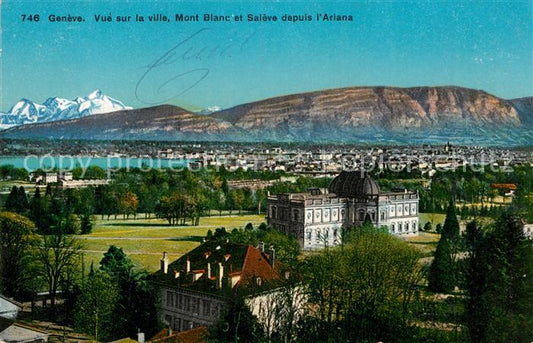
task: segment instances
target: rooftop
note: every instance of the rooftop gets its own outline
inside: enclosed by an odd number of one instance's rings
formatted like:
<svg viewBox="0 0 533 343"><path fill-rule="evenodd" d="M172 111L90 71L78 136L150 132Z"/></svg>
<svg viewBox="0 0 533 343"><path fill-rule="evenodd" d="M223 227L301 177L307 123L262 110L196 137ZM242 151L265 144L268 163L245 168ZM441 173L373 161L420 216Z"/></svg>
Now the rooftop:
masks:
<svg viewBox="0 0 533 343"><path fill-rule="evenodd" d="M353 198L364 196L378 196L380 193L380 188L376 181L368 174L363 174L359 171L342 171L338 176L333 179L328 188L329 192L342 197Z"/></svg>
<svg viewBox="0 0 533 343"><path fill-rule="evenodd" d="M168 264L167 274L163 267L165 257L161 260L162 268L152 275L154 281L173 287L177 287L211 294L224 297L240 290L245 293L263 291L280 281L281 270L285 266L278 262L273 262L272 255L252 246L218 241L208 241L194 249L180 258Z"/></svg>

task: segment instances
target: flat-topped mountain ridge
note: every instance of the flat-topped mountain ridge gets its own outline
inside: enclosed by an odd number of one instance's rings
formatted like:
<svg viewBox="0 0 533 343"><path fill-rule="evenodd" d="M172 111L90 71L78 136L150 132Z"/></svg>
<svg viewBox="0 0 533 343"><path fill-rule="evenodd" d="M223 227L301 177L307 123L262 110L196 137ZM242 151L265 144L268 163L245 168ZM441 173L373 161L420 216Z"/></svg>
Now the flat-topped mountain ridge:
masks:
<svg viewBox="0 0 533 343"><path fill-rule="evenodd" d="M18 126L0 133L5 138L59 138L157 140L210 141L311 141L366 142L376 141L409 143L409 138L416 141L457 139L463 143L483 142L488 138L515 144L531 144L533 97L508 100L502 99L483 91L452 86L403 88L393 87L352 87L309 92L276 97L240 105L208 115L197 114L175 106L166 105L94 115L71 120Z"/></svg>

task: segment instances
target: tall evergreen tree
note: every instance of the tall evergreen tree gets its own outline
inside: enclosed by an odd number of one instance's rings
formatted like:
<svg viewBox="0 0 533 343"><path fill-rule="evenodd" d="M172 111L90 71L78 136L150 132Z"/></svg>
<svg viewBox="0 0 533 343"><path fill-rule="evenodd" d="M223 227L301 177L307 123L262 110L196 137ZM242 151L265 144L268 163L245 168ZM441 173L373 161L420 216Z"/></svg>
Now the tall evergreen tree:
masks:
<svg viewBox="0 0 533 343"><path fill-rule="evenodd" d="M28 209L29 205L25 190L21 185L19 188L13 186L10 193L7 198L5 204L5 210L18 213L24 213Z"/></svg>
<svg viewBox="0 0 533 343"><path fill-rule="evenodd" d="M7 211L17 212L18 207L17 206L17 198L18 190L16 186L13 186L9 194L6 199L4 206Z"/></svg>
<svg viewBox="0 0 533 343"><path fill-rule="evenodd" d="M36 188L34 195L30 203L30 219L32 219L40 233L46 232L50 224L50 220L49 215L47 212L46 199L41 196L39 187Z"/></svg>
<svg viewBox="0 0 533 343"><path fill-rule="evenodd" d="M18 189L18 194L17 196L19 208L19 212L21 213L25 211L29 208L29 203L26 192L23 186L20 186Z"/></svg>
<svg viewBox="0 0 533 343"><path fill-rule="evenodd" d="M434 292L443 293L449 293L454 290L455 283L453 263L450 245L446 236L442 235L439 241L434 258L430 267L429 282L429 289Z"/></svg>
<svg viewBox="0 0 533 343"><path fill-rule="evenodd" d="M447 210L446 214L446 218L442 230L442 235L446 237L450 243L454 243L458 241L460 232L459 227L459 223L457 218L456 209L454 203L452 199L450 199Z"/></svg>
<svg viewBox="0 0 533 343"><path fill-rule="evenodd" d="M469 329L469 335L472 342L483 342L484 340L487 325L486 318L486 314L488 311L488 304L485 293L487 286L488 266L485 236L475 220L467 225L465 238L466 248L468 256L465 262L465 268L464 273L465 279L465 283L464 287L468 296L465 305L467 315L465 316L466 324Z"/></svg>

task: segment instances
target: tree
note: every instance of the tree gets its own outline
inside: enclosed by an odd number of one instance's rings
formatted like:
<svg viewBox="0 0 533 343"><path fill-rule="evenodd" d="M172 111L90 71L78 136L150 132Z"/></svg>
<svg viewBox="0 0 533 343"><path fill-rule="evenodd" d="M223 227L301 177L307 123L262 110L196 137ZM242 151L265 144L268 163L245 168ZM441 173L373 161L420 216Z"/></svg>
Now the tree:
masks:
<svg viewBox="0 0 533 343"><path fill-rule="evenodd" d="M465 235L465 241L467 256L465 261L463 274L465 279L464 285L467 295L465 303L466 320L466 324L469 329L469 335L472 342L483 342L486 330L486 313L488 310L488 304L484 293L487 287L488 266L486 246L485 236L478 223L474 221L467 224Z"/></svg>
<svg viewBox="0 0 533 343"><path fill-rule="evenodd" d="M125 191L120 197L118 203L119 208L123 215L128 217L129 218L130 215L135 215L137 210L139 201L136 194L130 191Z"/></svg>
<svg viewBox="0 0 533 343"><path fill-rule="evenodd" d="M7 198L5 204L5 210L18 213L22 213L28 209L28 200L24 189L21 185L18 189L16 186L13 186L10 193Z"/></svg>
<svg viewBox="0 0 533 343"><path fill-rule="evenodd" d="M81 213L80 218L81 234L87 234L91 233L94 224L92 215L88 213Z"/></svg>
<svg viewBox="0 0 533 343"><path fill-rule="evenodd" d="M107 273L100 271L92 271L81 288L80 295L76 302L74 312L74 322L77 329L92 336L97 340L109 340L113 338L113 325L114 313L119 296L119 292L116 284Z"/></svg>
<svg viewBox="0 0 533 343"><path fill-rule="evenodd" d="M309 338L316 340L327 340L330 333L335 332L337 341L373 341L380 340L389 341L408 334L407 330L415 290L422 277L422 271L418 261L420 255L417 250L387 233L372 227L362 227L346 237L346 242L342 246L326 249L305 259L303 268L304 278L307 282L309 301L317 306L310 307L317 311L313 316L319 320L316 328L312 328L318 336Z"/></svg>
<svg viewBox="0 0 533 343"><path fill-rule="evenodd" d="M6 199L4 206L7 211L18 212L18 202L17 200L18 190L16 186L13 186L9 194Z"/></svg>
<svg viewBox="0 0 533 343"><path fill-rule="evenodd" d="M112 323L113 333L118 336L132 336L140 330L148 335L154 334L158 327L157 312L156 307L158 291L148 281L149 277L149 273L142 271L135 271L133 263L120 247L110 246L100 263L100 271L107 273L116 285L119 291L119 295L116 304L115 314Z"/></svg>
<svg viewBox="0 0 533 343"><path fill-rule="evenodd" d="M30 203L30 217L35 224L39 232L46 232L51 223L51 219L48 210L48 206L47 197L42 197L40 191L39 187L36 187L34 195Z"/></svg>
<svg viewBox="0 0 533 343"><path fill-rule="evenodd" d="M114 277L119 277L123 275L127 274L130 269L133 268L133 263L121 248L111 245L100 262L100 269L105 272Z"/></svg>
<svg viewBox="0 0 533 343"><path fill-rule="evenodd" d="M430 231L432 230L432 226L431 222L426 222L426 223L423 228L424 231Z"/></svg>
<svg viewBox="0 0 533 343"><path fill-rule="evenodd" d="M454 290L455 283L453 263L450 246L446 236L442 235L439 241L432 263L430 267L428 284L430 291L441 293L449 293Z"/></svg>
<svg viewBox="0 0 533 343"><path fill-rule="evenodd" d="M20 186L18 189L17 194L17 198L18 212L21 213L27 210L29 206L28 199L26 193L26 192L23 186Z"/></svg>
<svg viewBox="0 0 533 343"><path fill-rule="evenodd" d="M447 210L444 225L442 229L442 234L448 239L449 243L453 244L457 242L459 238L459 223L457 218L456 209L454 203L452 199L450 199Z"/></svg>
<svg viewBox="0 0 533 343"><path fill-rule="evenodd" d="M72 237L65 234L61 227L56 230L54 234L43 236L41 244L37 252L37 256L41 266L40 274L47 286L50 298L52 310L54 309L58 290L65 286L66 281L72 278L72 276L77 270L80 254L81 246L79 242Z"/></svg>
<svg viewBox="0 0 533 343"><path fill-rule="evenodd" d="M467 293L465 302L467 325L472 342L530 342L533 335L533 258L533 248L530 242L524 237L520 220L511 213L504 213L496 222L492 230L485 233L481 232L477 225L469 225L466 238L468 255L465 265L465 286Z"/></svg>
<svg viewBox="0 0 533 343"><path fill-rule="evenodd" d="M0 216L0 292L8 296L19 297L23 296L28 289L27 285L28 280L32 278L32 272L29 267L32 259L33 248L37 245L38 241L35 225L28 219L18 214L7 212L2 212Z"/></svg>

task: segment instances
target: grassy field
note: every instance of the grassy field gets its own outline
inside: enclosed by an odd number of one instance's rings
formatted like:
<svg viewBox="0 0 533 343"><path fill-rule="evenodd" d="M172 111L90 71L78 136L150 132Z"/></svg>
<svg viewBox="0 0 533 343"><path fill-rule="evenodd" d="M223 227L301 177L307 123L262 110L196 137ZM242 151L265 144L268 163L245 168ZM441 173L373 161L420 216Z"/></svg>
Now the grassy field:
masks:
<svg viewBox="0 0 533 343"><path fill-rule="evenodd" d="M428 256L432 255L435 250L441 235L434 232L426 232L420 231L418 235L414 236L405 237L404 240L418 249L422 252L424 256Z"/></svg>
<svg viewBox="0 0 533 343"><path fill-rule="evenodd" d="M427 221L428 222L432 222L433 229L435 229L436 225L439 223L443 225L446 216L445 214L433 213L421 213L419 214L419 218L420 228L423 228Z"/></svg>
<svg viewBox="0 0 533 343"><path fill-rule="evenodd" d="M98 219L92 233L88 235L76 236L83 244L85 268L89 268L92 261L97 266L110 245L114 245L123 249L139 268L154 271L159 268L159 261L164 250L168 253L171 260L178 258L198 245L209 229L213 231L219 227L224 227L228 230L243 227L250 222L255 226L265 221L264 215L245 215L236 216L210 217L201 218L199 226L181 226L169 227L166 221L158 219L144 219L140 218L127 220L119 219L104 220Z"/></svg>

